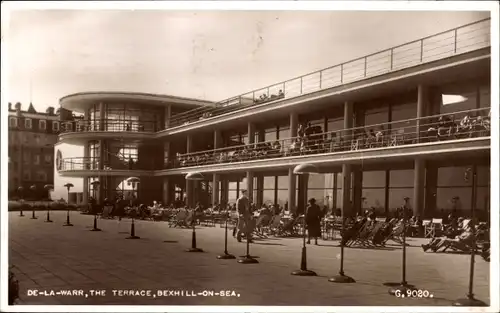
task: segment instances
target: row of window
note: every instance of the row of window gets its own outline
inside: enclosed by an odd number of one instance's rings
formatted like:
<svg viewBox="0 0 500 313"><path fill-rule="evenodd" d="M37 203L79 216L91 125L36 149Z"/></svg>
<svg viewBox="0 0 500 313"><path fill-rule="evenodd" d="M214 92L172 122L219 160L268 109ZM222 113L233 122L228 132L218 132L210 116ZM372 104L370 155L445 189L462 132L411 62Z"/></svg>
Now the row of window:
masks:
<svg viewBox="0 0 500 313"><path fill-rule="evenodd" d="M18 127L19 125L19 119L16 117L9 117L9 127ZM25 118L24 121L24 128L27 129L32 129L33 127L33 120L29 118ZM39 120L38 122L38 126L39 130L46 130L47 128L47 121L45 120ZM52 125L52 131L59 131L59 122L53 120Z"/></svg>
<svg viewBox="0 0 500 313"><path fill-rule="evenodd" d="M25 181L35 181L46 182L48 179L48 175L46 171L42 170L36 170L34 178L32 175L32 171L28 169L27 169L23 171L22 175L22 179ZM17 176L16 178L14 173L13 176L12 180L16 186L18 181L19 180Z"/></svg>

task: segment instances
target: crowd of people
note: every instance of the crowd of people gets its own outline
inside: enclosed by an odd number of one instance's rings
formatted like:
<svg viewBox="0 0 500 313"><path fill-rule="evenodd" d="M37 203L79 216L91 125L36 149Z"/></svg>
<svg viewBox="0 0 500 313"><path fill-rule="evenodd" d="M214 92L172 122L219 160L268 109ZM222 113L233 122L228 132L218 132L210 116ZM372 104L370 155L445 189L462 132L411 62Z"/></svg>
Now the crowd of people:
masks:
<svg viewBox="0 0 500 313"><path fill-rule="evenodd" d="M416 139L415 126L392 129L385 129L381 126L369 126L361 128L356 128L349 132L344 130L334 132L324 133L321 126L309 123L299 125L297 134L298 136L294 138L243 145L225 149L219 152L211 151L197 152L183 155L178 152L175 159L169 166L178 167L196 166L221 163L246 161L255 159L276 158L280 157L346 151L377 148L388 146L395 146L414 143ZM490 113L487 117L467 115L456 121L452 117L445 115L440 116L437 121L421 125L423 130L419 137L420 142L428 142L475 137L485 135L490 131Z"/></svg>

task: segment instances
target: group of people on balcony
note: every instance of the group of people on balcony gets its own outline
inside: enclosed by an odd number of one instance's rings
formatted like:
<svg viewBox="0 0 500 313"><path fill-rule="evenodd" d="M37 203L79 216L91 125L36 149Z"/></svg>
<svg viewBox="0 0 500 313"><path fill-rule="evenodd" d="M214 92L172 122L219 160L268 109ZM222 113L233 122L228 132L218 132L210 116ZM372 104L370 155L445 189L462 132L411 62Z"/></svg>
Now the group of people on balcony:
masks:
<svg viewBox="0 0 500 313"><path fill-rule="evenodd" d="M416 126L407 126L395 129L386 129L382 126L356 128L348 131L344 130L330 133L330 138L327 133L323 133L321 126L308 123L299 125L296 138L251 144L219 152L210 151L185 155L177 154L177 163L173 166L191 166L269 158L344 151L378 148L386 146L395 146L416 143ZM422 131L419 137L421 142L466 138L481 136L488 133L490 129L490 115L486 116L479 115L474 117L467 115L459 120L455 120L450 116L444 115L439 117L438 121L421 125Z"/></svg>
<svg viewBox="0 0 500 313"><path fill-rule="evenodd" d="M279 99L284 98L285 96L284 92L281 90L279 90L278 94L271 94L269 97L267 93L262 94L259 98L254 100L254 104L261 104Z"/></svg>

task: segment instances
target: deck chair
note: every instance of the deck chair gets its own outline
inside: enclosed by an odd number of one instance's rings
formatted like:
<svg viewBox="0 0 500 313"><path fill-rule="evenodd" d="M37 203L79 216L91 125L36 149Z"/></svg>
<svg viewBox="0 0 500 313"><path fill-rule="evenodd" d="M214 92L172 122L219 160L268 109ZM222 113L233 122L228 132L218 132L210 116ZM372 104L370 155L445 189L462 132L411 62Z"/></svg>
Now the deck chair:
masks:
<svg viewBox="0 0 500 313"><path fill-rule="evenodd" d="M282 232L282 224L281 217L278 215L274 215L276 216L273 216L269 224L269 235L278 236L280 236Z"/></svg>
<svg viewBox="0 0 500 313"><path fill-rule="evenodd" d="M400 145L404 143L404 129L398 129L395 134L394 133L391 137L391 140L389 146L396 146Z"/></svg>
<svg viewBox="0 0 500 313"><path fill-rule="evenodd" d="M432 221L430 228L430 233L429 231L430 237L433 237L440 236L442 231L443 231L443 227L442 218L433 218Z"/></svg>
<svg viewBox="0 0 500 313"><path fill-rule="evenodd" d="M432 221L430 220L423 220L423 222L422 224L424 228L424 237L427 238L433 237L432 234L432 228L431 230L432 225Z"/></svg>
<svg viewBox="0 0 500 313"><path fill-rule="evenodd" d="M111 213L112 215L113 206L104 206L103 209L101 216L101 218L110 218L112 217Z"/></svg>

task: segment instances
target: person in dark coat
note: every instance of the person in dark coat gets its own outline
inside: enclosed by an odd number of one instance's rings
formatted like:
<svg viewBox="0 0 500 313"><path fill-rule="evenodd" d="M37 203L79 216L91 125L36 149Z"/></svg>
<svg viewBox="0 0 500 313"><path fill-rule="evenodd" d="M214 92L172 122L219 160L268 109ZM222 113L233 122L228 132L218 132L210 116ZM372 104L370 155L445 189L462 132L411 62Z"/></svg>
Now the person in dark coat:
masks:
<svg viewBox="0 0 500 313"><path fill-rule="evenodd" d="M308 232L308 244L310 244L311 238L315 238L315 245L319 244L317 241L321 234L321 215L322 215L320 207L316 204L316 200L313 198L309 200L309 204L307 208L306 213L305 220Z"/></svg>

